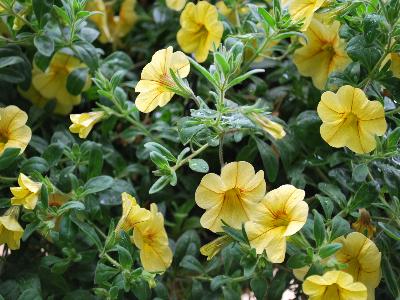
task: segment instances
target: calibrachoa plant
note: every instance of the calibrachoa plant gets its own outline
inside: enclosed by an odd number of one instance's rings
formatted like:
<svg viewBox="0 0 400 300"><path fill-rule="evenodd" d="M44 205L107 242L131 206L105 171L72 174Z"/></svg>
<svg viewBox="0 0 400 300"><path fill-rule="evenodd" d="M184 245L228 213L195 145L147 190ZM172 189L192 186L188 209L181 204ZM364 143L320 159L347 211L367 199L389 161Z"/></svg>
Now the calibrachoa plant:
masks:
<svg viewBox="0 0 400 300"><path fill-rule="evenodd" d="M0 0L0 299L284 299L345 300L400 299L400 102L400 0L226 0L222 1L148 0Z"/></svg>

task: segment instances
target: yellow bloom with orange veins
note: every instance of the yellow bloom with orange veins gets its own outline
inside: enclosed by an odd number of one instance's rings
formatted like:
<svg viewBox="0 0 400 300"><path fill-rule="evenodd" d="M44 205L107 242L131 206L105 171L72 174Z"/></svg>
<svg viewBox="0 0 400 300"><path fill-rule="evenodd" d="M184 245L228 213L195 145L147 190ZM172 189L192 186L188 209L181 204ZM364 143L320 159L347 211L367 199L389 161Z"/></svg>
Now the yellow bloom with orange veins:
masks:
<svg viewBox="0 0 400 300"><path fill-rule="evenodd" d="M264 116L260 114L254 113L252 113L251 116L256 124L267 133L273 137L275 139L281 139L285 137L286 133L282 125L271 120Z"/></svg>
<svg viewBox="0 0 400 300"><path fill-rule="evenodd" d="M79 68L83 68L87 67L76 58L70 55L58 51L52 58L48 67L44 72L37 70L37 74L33 74L32 83L35 89L44 97L48 99L56 99L57 102L63 105L78 105L81 101L81 95L73 95L68 92L67 87L67 80L69 75L75 70ZM90 86L91 82L88 76L83 90L87 90Z"/></svg>
<svg viewBox="0 0 400 300"><path fill-rule="evenodd" d="M309 208L307 203L303 200L306 192L291 185L284 185L269 192L268 192L253 212L253 219L245 224L245 229L251 246L256 249L257 254L261 254L265 250L270 261L274 263L283 263L286 251L286 239L300 230L306 222Z"/></svg>
<svg viewBox="0 0 400 300"><path fill-rule="evenodd" d="M27 114L16 106L11 105L6 107L0 108L0 155L8 148L17 148L21 149L21 153L24 151L31 139L32 133L30 128L25 125L28 119Z"/></svg>
<svg viewBox="0 0 400 300"><path fill-rule="evenodd" d="M335 299L350 300L367 300L367 290L365 286L361 283L353 280L352 276L344 272L340 271L329 271L322 275L323 276L315 275L309 276L304 282L302 287L305 294L309 296L309 300L331 300Z"/></svg>
<svg viewBox="0 0 400 300"><path fill-rule="evenodd" d="M134 197L125 192L121 195L122 197L122 215L116 227L116 232L123 231L127 232L132 229L138 224L148 220L151 216L151 212L144 208L141 208Z"/></svg>
<svg viewBox="0 0 400 300"><path fill-rule="evenodd" d="M342 270L350 275L355 279L353 280L361 282L368 288L368 300L372 300L375 299L375 289L379 284L381 277L381 254L378 248L372 241L362 234L358 232L352 232L346 237L342 236L333 241L336 243L340 243L343 245L341 249L337 251L335 255L337 260L342 263L346 263L348 267Z"/></svg>
<svg viewBox="0 0 400 300"><path fill-rule="evenodd" d="M72 125L70 125L69 130L73 133L78 133L79 137L83 139L87 137L90 132L93 128L93 126L99 122L104 118L105 114L103 111L94 111L96 112L91 112L79 114L71 114L70 117L71 122L72 120Z"/></svg>
<svg viewBox="0 0 400 300"><path fill-rule="evenodd" d="M376 148L375 135L381 136L385 133L387 126L383 105L378 101L369 101L364 92L360 89L347 85L341 87L336 94L330 91L323 93L317 108L317 112L323 123L320 128L321 137L331 146L336 148L347 147L351 150L357 153L368 153Z"/></svg>
<svg viewBox="0 0 400 300"><path fill-rule="evenodd" d="M176 11L181 11L184 7L186 3L186 0L166 0L166 4L168 8L169 8Z"/></svg>
<svg viewBox="0 0 400 300"><path fill-rule="evenodd" d="M376 231L376 227L372 225L372 222L371 217L369 213L365 208L361 208L360 210L359 208L359 215L360 213L358 220L352 224L352 228L356 231L357 231L365 235L369 238L372 238L374 234Z"/></svg>
<svg viewBox="0 0 400 300"><path fill-rule="evenodd" d="M187 53L193 53L195 58L199 62L204 62L207 58L209 51L213 49L213 46L218 47L221 41L223 30L223 23L218 20L218 15L217 8L205 1L200 1L196 4L191 2L187 4L180 17L180 22L181 28L177 34L177 41L182 50Z"/></svg>
<svg viewBox="0 0 400 300"><path fill-rule="evenodd" d="M157 51L152 57L151 62L144 67L141 74L141 78L135 88L135 92L141 93L137 97L135 103L139 111L146 113L153 111L158 106L163 107L171 100L174 94L175 93L171 90L176 87L169 70L173 70L178 77L184 78L189 74L190 68L190 64L188 59L185 54L180 51L174 52L171 46L167 48Z"/></svg>
<svg viewBox="0 0 400 300"><path fill-rule="evenodd" d="M307 30L313 18L315 12L324 4L326 0L283 0L282 6L288 7L289 14L294 21L301 21L304 23L302 27L303 31Z"/></svg>
<svg viewBox="0 0 400 300"><path fill-rule="evenodd" d="M264 177L264 172L261 170L256 173L253 166L250 163L243 161L232 162L224 166L221 170L221 175L210 173L203 177L195 193L195 200L198 206L206 210L200 220L202 226L214 232L222 232L222 220L230 226L238 229L242 227L242 224L250 220L254 213L255 208L265 194L266 188L266 183Z"/></svg>
<svg viewBox="0 0 400 300"><path fill-rule="evenodd" d="M18 215L19 209L16 207L11 207L4 215L0 217L0 245L5 244L12 250L20 249L20 240L23 234L24 230L18 222L17 217L18 219Z"/></svg>
<svg viewBox="0 0 400 300"><path fill-rule="evenodd" d="M105 43L113 41L112 40L112 39L108 25L107 19L107 15L106 6L103 0L89 0L86 5L86 10L90 11L94 11L101 12L96 14L89 17L89 20L93 22L99 30L100 34L98 38L101 43Z"/></svg>
<svg viewBox="0 0 400 300"><path fill-rule="evenodd" d="M344 41L339 36L339 30L340 24L337 20L330 25L323 24L320 20L314 18L305 34L308 40L307 44L304 40L300 40L303 46L294 52L293 61L301 75L311 77L314 85L319 89L323 89L329 76L332 72L344 70L351 61L346 52Z"/></svg>
<svg viewBox="0 0 400 300"><path fill-rule="evenodd" d="M172 264L172 252L168 243L168 237L164 227L164 217L158 210L156 204L152 203L150 208L151 216L148 220L139 223L135 225L133 235L131 239L140 251L140 258L144 269L149 272L163 272Z"/></svg>
<svg viewBox="0 0 400 300"><path fill-rule="evenodd" d="M42 185L42 184L34 181L22 173L19 174L18 181L19 187L11 187L10 190L13 195L11 199L11 205L23 205L25 209L33 210L37 203Z"/></svg>

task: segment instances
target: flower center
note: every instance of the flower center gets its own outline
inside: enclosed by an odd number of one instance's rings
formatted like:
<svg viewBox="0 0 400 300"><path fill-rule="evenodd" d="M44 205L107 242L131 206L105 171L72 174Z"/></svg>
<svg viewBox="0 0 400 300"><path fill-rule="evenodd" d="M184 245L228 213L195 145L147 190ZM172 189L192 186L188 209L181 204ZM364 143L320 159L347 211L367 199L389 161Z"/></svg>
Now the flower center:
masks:
<svg viewBox="0 0 400 300"><path fill-rule="evenodd" d="M327 43L322 46L322 50L330 53L333 55L335 51L332 44L331 43Z"/></svg>
<svg viewBox="0 0 400 300"><path fill-rule="evenodd" d="M346 114L345 114L344 118L347 126L356 127L358 126L358 118L354 113L350 112Z"/></svg>
<svg viewBox="0 0 400 300"><path fill-rule="evenodd" d="M234 188L225 192L224 200L231 202L238 201L240 202L241 200L241 193L240 189L236 188Z"/></svg>
<svg viewBox="0 0 400 300"><path fill-rule="evenodd" d="M288 226L290 222L290 218L289 217L285 211L279 211L274 213L274 221L273 223L275 227L282 227L280 226L286 227Z"/></svg>
<svg viewBox="0 0 400 300"><path fill-rule="evenodd" d="M340 296L340 287L335 283L329 286L328 286L324 294L325 294L327 298L332 299L341 299Z"/></svg>

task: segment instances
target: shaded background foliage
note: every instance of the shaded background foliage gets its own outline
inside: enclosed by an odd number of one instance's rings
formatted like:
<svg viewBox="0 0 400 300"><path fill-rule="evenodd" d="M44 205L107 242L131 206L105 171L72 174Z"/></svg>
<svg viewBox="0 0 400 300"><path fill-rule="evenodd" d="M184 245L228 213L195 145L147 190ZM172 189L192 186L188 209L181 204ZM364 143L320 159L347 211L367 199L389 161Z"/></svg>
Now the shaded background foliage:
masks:
<svg viewBox="0 0 400 300"><path fill-rule="evenodd" d="M128 101L125 109L132 118L143 123L153 136L176 156L182 151L184 141L192 139L198 128L182 133L186 126L183 120L193 119L194 102L176 96L172 102L148 115L140 115L133 105L135 97L134 88L144 64L149 62L154 52L169 45L179 48L176 42L179 14L167 8L163 2L140 1L136 8L139 20L116 50L113 44L103 45L98 42L93 31L86 32L86 39L81 37L85 28L96 28L91 23L81 22L70 44L56 38L51 42L39 38L55 28L43 28L60 16L52 4L65 10L78 2L18 1L21 6L32 6L33 13L26 17L36 26L34 31L28 25L1 42L0 58L20 57L16 62L0 69L0 101L5 105L14 104L29 113L28 123L33 132L32 140L23 155L8 153L0 157L1 192L0 207L6 209L10 204L9 187L14 185L12 178L23 172L39 179L46 177L61 191L70 195L68 205L53 207L43 192L38 211L23 213L21 218L25 228L21 249L10 254L4 249L0 264L0 295L5 299L125 299L221 299L237 299L243 291L252 290L259 299L280 299L284 290L297 281L288 267L303 265L294 259L281 266L272 265L263 258L257 259L254 252L242 250L238 242L225 248L217 258L207 262L199 253L199 248L216 237L200 227L199 217L203 211L195 205L193 194L203 175L186 166L178 169L176 186L169 185L149 196L149 191L157 178L153 173L157 168L149 157L151 151L143 145L153 140L124 119L114 116L99 124L86 142L73 135L66 129L70 124L68 117L52 114L53 102L40 109L22 98L16 86L29 87L32 65L48 64L49 42L57 49L67 46L74 49L76 55L89 66L91 78L100 70L109 79L118 71L123 71L123 78L119 82L121 97ZM237 132L225 136L223 148L225 162L244 160L265 171L269 191L287 182L305 190L310 210L315 209L323 216L323 231L332 238L351 231L350 224L357 220L359 207L368 209L377 228L374 240L382 253L382 280L376 295L390 300L400 296L398 251L400 246L400 180L398 142L400 137L398 111L400 83L387 67L375 68L384 56L388 34L399 45L399 2L394 0L387 3L375 1L356 1L336 17L342 22L341 35L347 42L347 52L353 61L343 72L332 74L328 83L329 87L345 85L363 86L369 96L384 103L386 111L396 111L386 116L390 128L385 136L379 139L377 151L370 155L356 155L347 149L334 149L322 140L319 133L321 122L316 112L321 93L308 79L300 76L290 58L298 44L295 37L283 39L274 50L277 57L289 48L288 53L278 60L266 59L251 66L267 70L256 75L227 91L226 98L240 105L257 104L286 122L287 137L279 141L267 136ZM111 254L123 266L121 270L109 264L102 256L110 225L121 216L120 192L134 194L144 208L154 201L163 213L174 256L172 266L163 274L155 277L141 272L137 252L125 235L113 245ZM88 112L99 103L110 107L110 100L98 93L99 87L94 84L83 95L83 102L73 109L73 113ZM214 102L208 81L192 67L188 80L193 91L207 103ZM245 23L239 30L225 21L225 37L248 34L250 39L255 22L265 22L251 6L254 12L252 24ZM219 147L210 147L200 155L211 172L220 173ZM311 252L318 252L319 246L315 243L314 218L311 214L302 232L311 245ZM288 257L305 257L306 249L293 245L288 247ZM81 75L75 73L77 85L69 88L82 92ZM319 261L313 261L313 272L320 273L322 268ZM243 120L232 120L230 125L241 128ZM273 3L251 3L270 9ZM11 27L15 17L2 17ZM333 1L333 6L345 5L347 1ZM59 217L55 223L49 217L50 213ZM294 289L300 298L301 291L298 285ZM213 63L211 57L204 65Z"/></svg>

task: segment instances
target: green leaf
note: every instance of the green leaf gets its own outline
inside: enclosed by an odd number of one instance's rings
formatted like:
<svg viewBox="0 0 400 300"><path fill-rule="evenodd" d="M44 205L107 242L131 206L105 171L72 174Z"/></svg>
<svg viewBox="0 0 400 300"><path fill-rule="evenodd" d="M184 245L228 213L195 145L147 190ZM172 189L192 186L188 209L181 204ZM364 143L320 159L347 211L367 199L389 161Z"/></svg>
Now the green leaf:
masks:
<svg viewBox="0 0 400 300"><path fill-rule="evenodd" d="M318 194L315 195L315 196L319 201L322 207L326 218L329 219L331 218L334 207L333 202L329 197L322 196Z"/></svg>
<svg viewBox="0 0 400 300"><path fill-rule="evenodd" d="M75 215L71 215L70 218L73 223L76 224L79 228L87 237L93 244L95 244L99 251L103 250L102 249L102 243L96 232L94 228L86 223L78 219Z"/></svg>
<svg viewBox="0 0 400 300"><path fill-rule="evenodd" d="M85 85L87 81L88 75L88 69L86 68L77 68L72 71L68 76L67 80L67 84L66 86L69 93L76 96L77 95L81 94Z"/></svg>
<svg viewBox="0 0 400 300"><path fill-rule="evenodd" d="M150 158L153 162L158 168L158 169L167 170L169 169L169 164L167 158L160 153L154 151L150 153Z"/></svg>
<svg viewBox="0 0 400 300"><path fill-rule="evenodd" d="M222 227L223 231L234 240L239 242L247 244L249 243L245 231L243 230L236 229L227 225L226 223L222 221L224 225Z"/></svg>
<svg viewBox="0 0 400 300"><path fill-rule="evenodd" d="M211 282L210 287L212 291L214 291L221 287L221 286L226 284L231 281L231 278L229 276L223 275L219 275L215 277L211 280Z"/></svg>
<svg viewBox="0 0 400 300"><path fill-rule="evenodd" d="M272 28L274 28L276 23L275 22L274 18L269 14L265 8L259 7L258 10L259 15L263 18L266 23Z"/></svg>
<svg viewBox="0 0 400 300"><path fill-rule="evenodd" d="M8 167L15 162L20 153L20 149L18 148L6 148L3 153L0 157L0 170L6 169Z"/></svg>
<svg viewBox="0 0 400 300"><path fill-rule="evenodd" d="M218 52L214 52L214 63L219 66L221 70L225 76L226 77L227 77L230 71L230 66L228 62L227 62L225 58L222 54Z"/></svg>
<svg viewBox="0 0 400 300"><path fill-rule="evenodd" d="M32 0L32 3L33 11L39 23L39 27L41 28L43 23L44 17L47 13L50 13L52 7L53 1L49 0Z"/></svg>
<svg viewBox="0 0 400 300"><path fill-rule="evenodd" d="M107 281L111 279L117 275L120 271L117 269L113 267L108 266L100 262L99 262L96 267L95 274L95 283L98 284L102 284Z"/></svg>
<svg viewBox="0 0 400 300"><path fill-rule="evenodd" d="M303 267L311 263L311 259L307 254L303 253L297 253L289 258L287 262L287 266L290 268L295 269Z"/></svg>
<svg viewBox="0 0 400 300"><path fill-rule="evenodd" d="M206 173L209 171L209 167L207 162L205 160L201 159L192 159L190 160L189 161L189 167L194 171L202 173Z"/></svg>
<svg viewBox="0 0 400 300"><path fill-rule="evenodd" d="M87 195L96 193L107 189L111 187L114 181L112 177L103 175L96 177L92 178L88 181L86 183L83 187L84 189L84 195Z"/></svg>
<svg viewBox="0 0 400 300"><path fill-rule="evenodd" d="M6 57L1 57L0 60L0 69L13 65L21 63L24 63L24 61L22 57L18 56L10 56Z"/></svg>
<svg viewBox="0 0 400 300"><path fill-rule="evenodd" d="M342 244L340 243L333 243L324 246L320 248L318 253L321 258L323 259L328 257L334 254L340 249L342 248Z"/></svg>
<svg viewBox="0 0 400 300"><path fill-rule="evenodd" d="M90 150L89 154L89 158L87 175L87 179L98 176L100 175L103 167L103 154L102 150L100 146L96 144L93 144Z"/></svg>
<svg viewBox="0 0 400 300"><path fill-rule="evenodd" d="M393 299L398 299L400 296L400 286L398 278L398 274L397 276L393 271L392 262L388 262L390 258L386 257L383 257L382 262L382 271L383 277L386 283L389 290L393 296Z"/></svg>
<svg viewBox="0 0 400 300"><path fill-rule="evenodd" d="M42 156L48 163L50 167L55 166L63 155L64 147L57 143L56 143L49 145L43 153Z"/></svg>
<svg viewBox="0 0 400 300"><path fill-rule="evenodd" d="M125 248L119 245L117 247L119 259L119 263L121 264L124 269L130 270L133 265L133 259L129 251Z"/></svg>
<svg viewBox="0 0 400 300"><path fill-rule="evenodd" d="M366 164L359 164L354 167L352 174L352 179L357 182L364 182L369 172L368 165Z"/></svg>
<svg viewBox="0 0 400 300"><path fill-rule="evenodd" d="M387 224L381 223L383 222L378 222L379 227L381 227L387 236L388 236L393 239L397 241L400 241L400 232L392 226L391 226Z"/></svg>
<svg viewBox="0 0 400 300"><path fill-rule="evenodd" d="M49 57L53 54L54 50L54 42L52 38L47 35L38 35L40 36L35 36L34 40L34 44L38 51L43 55Z"/></svg>
<svg viewBox="0 0 400 300"><path fill-rule="evenodd" d="M24 161L21 165L21 172L23 173L27 173L29 174L34 172L35 171L39 172L40 173L44 173L48 171L49 169L49 165L47 162L47 161L40 157L32 157L29 159Z"/></svg>
<svg viewBox="0 0 400 300"><path fill-rule="evenodd" d="M344 235L350 232L350 224L344 219L338 215L332 219L331 227L330 240L331 241L335 239L340 236Z"/></svg>
<svg viewBox="0 0 400 300"><path fill-rule="evenodd" d="M48 190L46 184L42 184L40 194L40 202L44 208L48 208Z"/></svg>
<svg viewBox="0 0 400 300"><path fill-rule="evenodd" d="M61 215L68 211L72 209L79 210L85 210L85 206L82 202L78 201L69 201L65 203L58 209L58 214Z"/></svg>
<svg viewBox="0 0 400 300"><path fill-rule="evenodd" d="M161 145L157 143L153 142L148 142L143 146L151 152L157 152L162 155L168 160L171 161L176 162L177 160L175 157L168 149Z"/></svg>
<svg viewBox="0 0 400 300"><path fill-rule="evenodd" d="M345 196L338 187L332 184L326 183L319 183L318 186L319 190L328 196L337 203L340 207L344 207L346 204L346 198Z"/></svg>
<svg viewBox="0 0 400 300"><path fill-rule="evenodd" d="M378 199L379 193L379 186L373 182L369 182L361 185L361 186L357 191L354 197L350 202L348 206L350 212L354 211L355 209L362 208L368 208L372 203Z"/></svg>
<svg viewBox="0 0 400 300"><path fill-rule="evenodd" d="M239 84L250 77L251 76L258 73L262 73L266 71L262 69L253 69L237 77L228 83L230 84L227 85L227 89L229 89L238 84Z"/></svg>
<svg viewBox="0 0 400 300"><path fill-rule="evenodd" d="M161 190L169 183L171 179L170 176L169 176L163 175L165 176L161 176L151 187L149 191L149 194L153 194L156 193Z"/></svg>
<svg viewBox="0 0 400 300"><path fill-rule="evenodd" d="M190 255L186 255L179 264L179 266L188 270L192 271L196 273L202 274L204 273L204 269L201 263L194 257Z"/></svg>
<svg viewBox="0 0 400 300"><path fill-rule="evenodd" d="M270 182L275 182L276 179L278 174L279 168L279 162L275 154L270 146L263 141L257 138L255 138L258 150L262 159L263 164L266 171L266 174Z"/></svg>
<svg viewBox="0 0 400 300"><path fill-rule="evenodd" d="M217 82L215 80L209 72L202 66L194 60L192 58L188 57L188 58L190 62L195 68L196 69L215 87L217 88L218 86Z"/></svg>
<svg viewBox="0 0 400 300"><path fill-rule="evenodd" d="M314 208L313 212L314 216L314 238L316 242L317 247L320 247L324 242L326 234L325 227L323 219L323 218Z"/></svg>

